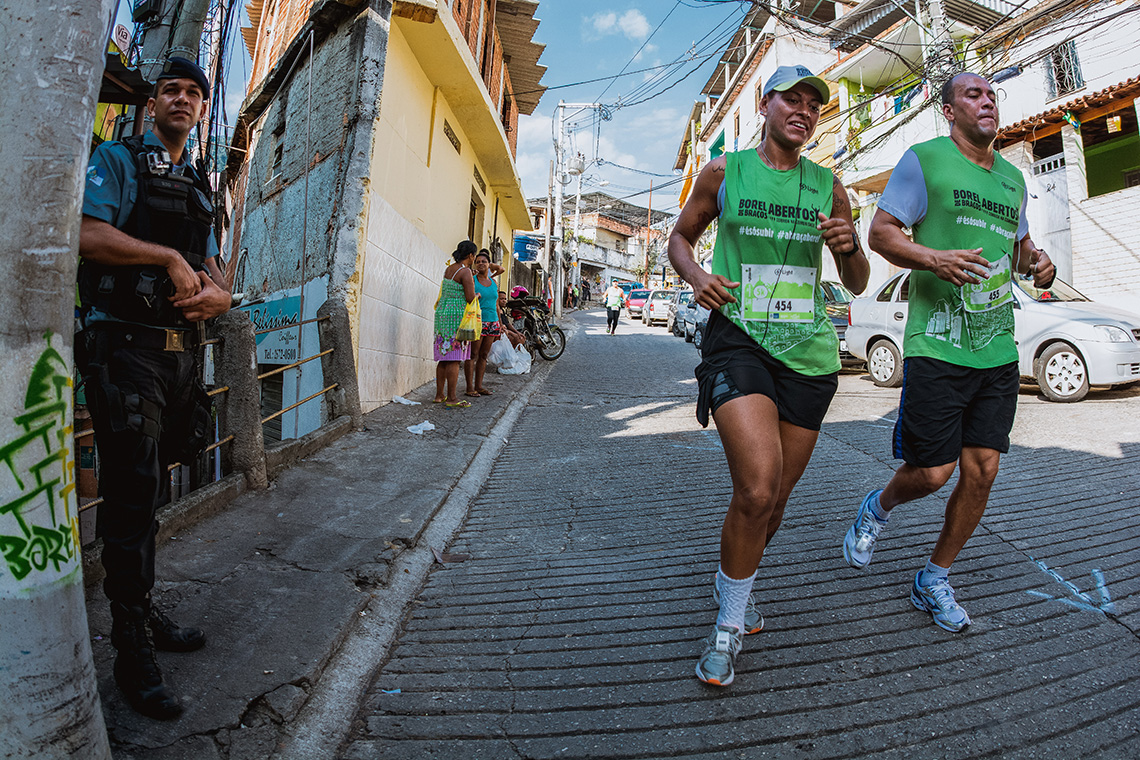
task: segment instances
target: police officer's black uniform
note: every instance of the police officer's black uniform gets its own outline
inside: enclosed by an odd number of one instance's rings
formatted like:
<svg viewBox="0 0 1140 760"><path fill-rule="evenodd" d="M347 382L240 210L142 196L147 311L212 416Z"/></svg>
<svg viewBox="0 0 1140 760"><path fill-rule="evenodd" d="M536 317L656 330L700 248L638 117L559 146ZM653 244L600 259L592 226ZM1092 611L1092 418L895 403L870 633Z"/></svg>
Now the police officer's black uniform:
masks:
<svg viewBox="0 0 1140 760"><path fill-rule="evenodd" d="M149 595L154 582L156 510L170 500L169 464L189 461L203 448L210 425L209 400L202 386L197 355L200 325L188 322L168 299L175 289L164 266L106 266L84 259L80 264L78 280L83 328L76 339L76 359L83 376L99 454L100 504L96 531L103 541L104 590L112 605L116 681L135 710L159 719L176 718L182 710L174 694L164 683L152 650L191 651L206 643L201 630L177 627L151 604ZM99 148L129 154L127 181L137 181L137 195L125 224L115 225L132 237L178 249L195 270L202 270L210 252L213 217L208 184L190 165L175 167L156 139L138 136ZM160 78L190 78L199 81L208 97L206 78L197 66L182 59L171 59ZM88 183L101 178L102 165L93 157Z"/></svg>

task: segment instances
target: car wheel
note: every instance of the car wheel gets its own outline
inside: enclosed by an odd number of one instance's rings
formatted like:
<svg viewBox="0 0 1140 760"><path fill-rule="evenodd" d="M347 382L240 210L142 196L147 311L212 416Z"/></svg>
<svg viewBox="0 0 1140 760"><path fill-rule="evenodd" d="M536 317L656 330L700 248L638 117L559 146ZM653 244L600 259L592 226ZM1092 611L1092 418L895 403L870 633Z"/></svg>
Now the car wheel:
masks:
<svg viewBox="0 0 1140 760"><path fill-rule="evenodd" d="M1087 369L1083 358L1071 345L1064 343L1055 343L1048 347L1036 362L1036 379L1044 396L1050 401L1063 403L1081 401L1089 392L1089 383Z"/></svg>
<svg viewBox="0 0 1140 760"><path fill-rule="evenodd" d="M692 341L696 349L700 352L703 340L703 330L698 326L694 332L693 341Z"/></svg>
<svg viewBox="0 0 1140 760"><path fill-rule="evenodd" d="M898 387L902 381L902 360L898 350L891 341L883 339L876 342L872 347L868 355L867 365L869 373L875 385L881 387Z"/></svg>

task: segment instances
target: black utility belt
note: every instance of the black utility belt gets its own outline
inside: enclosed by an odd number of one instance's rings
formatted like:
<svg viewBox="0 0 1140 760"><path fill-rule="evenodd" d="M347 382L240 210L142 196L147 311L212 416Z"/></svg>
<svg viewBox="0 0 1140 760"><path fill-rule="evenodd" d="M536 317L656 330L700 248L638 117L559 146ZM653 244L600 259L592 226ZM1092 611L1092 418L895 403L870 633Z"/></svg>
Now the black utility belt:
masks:
<svg viewBox="0 0 1140 760"><path fill-rule="evenodd" d="M199 343L198 329L162 328L115 322L99 322L90 326L87 330L104 332L115 337L124 344L143 349L173 352L181 352L194 349Z"/></svg>

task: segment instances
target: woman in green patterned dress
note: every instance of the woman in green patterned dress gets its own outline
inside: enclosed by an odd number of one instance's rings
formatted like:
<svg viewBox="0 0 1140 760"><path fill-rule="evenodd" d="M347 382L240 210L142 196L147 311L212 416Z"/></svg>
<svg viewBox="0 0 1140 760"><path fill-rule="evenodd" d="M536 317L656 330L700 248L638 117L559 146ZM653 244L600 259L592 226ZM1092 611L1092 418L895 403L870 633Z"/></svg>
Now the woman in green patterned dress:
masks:
<svg viewBox="0 0 1140 760"><path fill-rule="evenodd" d="M453 255L454 262L447 267L441 285L440 296L436 304L434 319L434 357L437 362L436 378L437 388L434 402L445 402L448 407L469 407L469 401L457 399L456 393L460 363L470 358L470 342L455 340L467 303L475 298L475 287L471 267L477 248L474 243L466 240L459 243Z"/></svg>

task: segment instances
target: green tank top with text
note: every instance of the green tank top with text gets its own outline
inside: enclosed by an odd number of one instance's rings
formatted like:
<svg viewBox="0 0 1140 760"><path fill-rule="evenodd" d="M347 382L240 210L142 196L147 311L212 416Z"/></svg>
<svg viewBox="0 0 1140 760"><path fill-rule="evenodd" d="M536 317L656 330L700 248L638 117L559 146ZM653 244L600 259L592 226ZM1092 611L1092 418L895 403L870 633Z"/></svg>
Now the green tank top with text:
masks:
<svg viewBox="0 0 1140 760"><path fill-rule="evenodd" d="M938 250L982 248L982 255L990 262L990 277L979 284L958 287L926 271L913 271L909 283L909 310L904 341L904 355L930 357L964 367L991 368L1017 361L1018 357L1014 336L1013 285L1013 252L1026 183L1019 170L995 152L993 168L985 169L967 159L949 137L940 137L912 147L921 165L927 192L927 215L912 227L915 243Z"/></svg>
<svg viewBox="0 0 1140 760"><path fill-rule="evenodd" d="M748 334L759 345L788 368L805 375L816 376L837 372L840 368L837 335L825 308L824 294L820 285L823 246L817 213L831 214L834 177L831 171L801 157L798 167L783 172L770 168L754 149L726 154L725 191L724 205L719 218L712 272L742 284L733 294L738 302L723 305L719 311Z"/></svg>

